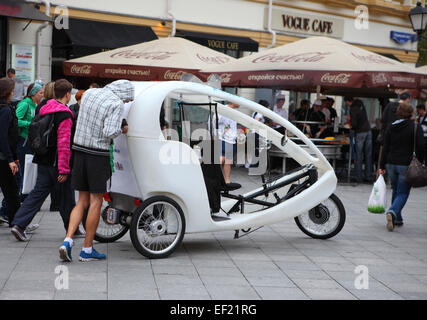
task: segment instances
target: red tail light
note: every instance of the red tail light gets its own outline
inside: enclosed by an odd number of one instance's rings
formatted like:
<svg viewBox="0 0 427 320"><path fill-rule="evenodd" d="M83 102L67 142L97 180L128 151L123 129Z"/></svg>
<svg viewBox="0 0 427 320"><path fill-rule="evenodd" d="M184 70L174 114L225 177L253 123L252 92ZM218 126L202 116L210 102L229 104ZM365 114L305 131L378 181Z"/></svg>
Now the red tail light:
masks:
<svg viewBox="0 0 427 320"><path fill-rule="evenodd" d="M112 200L109 194L110 193L104 193L104 200L107 202L112 202Z"/></svg>
<svg viewBox="0 0 427 320"><path fill-rule="evenodd" d="M135 198L134 201L135 207L137 207L142 204L142 201L139 199Z"/></svg>

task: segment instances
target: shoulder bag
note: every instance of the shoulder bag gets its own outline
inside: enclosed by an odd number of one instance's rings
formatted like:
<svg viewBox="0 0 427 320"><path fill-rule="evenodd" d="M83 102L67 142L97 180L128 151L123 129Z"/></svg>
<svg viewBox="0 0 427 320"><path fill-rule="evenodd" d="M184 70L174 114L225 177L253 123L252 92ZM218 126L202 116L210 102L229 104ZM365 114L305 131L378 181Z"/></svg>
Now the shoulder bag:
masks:
<svg viewBox="0 0 427 320"><path fill-rule="evenodd" d="M427 186L427 167L423 164L417 159L415 150L416 150L417 125L414 122L414 142L413 155L412 160L407 170L405 178L405 182L411 186L415 188Z"/></svg>

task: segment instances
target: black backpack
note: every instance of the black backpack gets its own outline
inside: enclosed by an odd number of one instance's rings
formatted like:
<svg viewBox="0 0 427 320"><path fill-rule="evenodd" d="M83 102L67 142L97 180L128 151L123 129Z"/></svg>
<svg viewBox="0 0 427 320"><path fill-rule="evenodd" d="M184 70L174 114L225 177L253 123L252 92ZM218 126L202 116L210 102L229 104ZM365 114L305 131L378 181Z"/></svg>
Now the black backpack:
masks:
<svg viewBox="0 0 427 320"><path fill-rule="evenodd" d="M37 114L32 121L28 129L27 143L32 151L35 155L43 155L47 154L50 148L54 146L56 142L53 136L54 129L55 125L54 120L54 114L49 114L42 116L39 114Z"/></svg>

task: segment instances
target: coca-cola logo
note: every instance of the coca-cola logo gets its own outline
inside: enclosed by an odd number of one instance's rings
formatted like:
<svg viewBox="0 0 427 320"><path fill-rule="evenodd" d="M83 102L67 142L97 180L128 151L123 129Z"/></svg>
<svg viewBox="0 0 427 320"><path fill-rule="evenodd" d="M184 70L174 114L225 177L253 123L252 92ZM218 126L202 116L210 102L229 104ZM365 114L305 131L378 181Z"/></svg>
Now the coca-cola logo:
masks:
<svg viewBox="0 0 427 320"><path fill-rule="evenodd" d="M138 59L153 60L165 60L178 53L179 52L165 51L160 51L146 52L134 50L123 50L125 51L120 51L115 53L110 56L112 58Z"/></svg>
<svg viewBox="0 0 427 320"><path fill-rule="evenodd" d="M181 80L181 79L185 72L181 70L177 71L175 71L167 70L164 75L164 79L167 80L177 80L177 81Z"/></svg>
<svg viewBox="0 0 427 320"><path fill-rule="evenodd" d="M232 74L228 73L222 73L224 74L220 74L219 76L221 80L222 83L230 83Z"/></svg>
<svg viewBox="0 0 427 320"><path fill-rule="evenodd" d="M339 84L346 84L349 82L351 75L352 74L345 73L335 74L326 73L321 77L321 81L322 83Z"/></svg>
<svg viewBox="0 0 427 320"><path fill-rule="evenodd" d="M373 84L377 84L386 83L388 82L386 75L383 73L378 73L380 74L376 74L372 75L372 80Z"/></svg>
<svg viewBox="0 0 427 320"><path fill-rule="evenodd" d="M279 55L275 53L263 55L251 61L254 63L259 63L266 62L270 63L293 62L317 62L324 59L329 55L333 53L330 52L310 52L306 53L296 54L283 55Z"/></svg>
<svg viewBox="0 0 427 320"><path fill-rule="evenodd" d="M351 53L353 57L354 57L357 59L366 63L383 64L391 65L395 65L395 63L394 62L383 57L379 55L374 54L364 55L353 53Z"/></svg>
<svg viewBox="0 0 427 320"><path fill-rule="evenodd" d="M71 73L78 74L84 74L88 75L90 74L92 70L92 66L88 65L72 65L71 69Z"/></svg>
<svg viewBox="0 0 427 320"><path fill-rule="evenodd" d="M196 56L198 59L205 63L210 64L224 64L230 61L230 60L228 57L224 56L204 56L198 53L197 52Z"/></svg>

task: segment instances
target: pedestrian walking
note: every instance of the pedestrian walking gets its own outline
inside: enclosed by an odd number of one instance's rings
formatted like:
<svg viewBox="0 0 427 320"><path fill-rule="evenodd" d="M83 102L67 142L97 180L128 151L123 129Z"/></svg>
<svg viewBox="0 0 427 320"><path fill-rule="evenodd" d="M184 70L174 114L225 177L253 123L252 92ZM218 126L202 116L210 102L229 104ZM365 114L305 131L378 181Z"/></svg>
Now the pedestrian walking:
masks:
<svg viewBox="0 0 427 320"><path fill-rule="evenodd" d="M41 108L50 100L55 98L54 90L54 86L55 82L51 81L45 85L44 92L44 96L43 98L38 105L35 112L36 115L39 114ZM59 184L56 184L50 195L50 206L49 211L53 212L58 211L60 207L59 202Z"/></svg>
<svg viewBox="0 0 427 320"><path fill-rule="evenodd" d="M386 214L387 224L386 226L389 231L393 231L394 227L403 225L402 210L406 203L410 194L411 186L405 182L405 174L412 159L414 144L416 155L419 161L423 162L425 157L424 150L424 140L423 131L420 125L415 123L411 119L413 115L413 107L409 104L405 103L401 103L396 110L396 119L386 131L384 139L383 153L382 154L379 173L383 174L387 173L391 181L392 191L392 203ZM416 135L414 134L415 130L415 126L417 126Z"/></svg>
<svg viewBox="0 0 427 320"><path fill-rule="evenodd" d="M39 114L41 107L43 107L49 100L54 99L55 99L54 88L55 83L56 82L52 81L48 83L47 83L44 88L44 94L42 99L36 108L35 115Z"/></svg>
<svg viewBox="0 0 427 320"><path fill-rule="evenodd" d="M11 232L19 241L29 241L25 230L40 209L49 194L58 183L59 185L59 196L60 212L66 231L68 227L70 213L75 204L74 197L74 193L71 188L70 169L69 165L71 156L70 141L73 118L73 114L66 105L70 101L72 86L66 79L60 79L55 82L54 89L57 100L53 99L49 100L40 110L40 118L49 117L53 120L53 128L48 139L54 143L48 147L47 153L35 153L33 162L38 164L37 178L35 186L18 211L12 223L13 226Z"/></svg>
<svg viewBox="0 0 427 320"><path fill-rule="evenodd" d="M18 171L17 144L18 140L18 129L17 122L12 112L13 109L9 106L12 99L14 90L14 83L11 79L3 78L0 81L0 178L0 187L5 199L7 210L7 217L3 216L0 221L2 223L8 223L12 221L20 205L18 185L15 176Z"/></svg>
<svg viewBox="0 0 427 320"><path fill-rule="evenodd" d="M72 261L71 253L73 244L73 236L83 218L85 210L89 207L86 223L86 235L83 246L78 260L85 261L105 259L106 255L97 252L93 247L94 236L99 223L100 215L103 199L103 195L106 191L107 183L111 176L110 155L111 140L123 133L127 133L127 126L123 126L122 116L125 103L134 100L135 90L131 82L126 80L118 80L102 88L89 89L84 94L81 102L74 139L73 150L73 166L72 185L79 193L78 201L71 214L69 227L63 243L59 248L60 259L64 261Z"/></svg>
<svg viewBox="0 0 427 320"><path fill-rule="evenodd" d="M350 119L351 129L354 133L355 139L356 158L355 163L355 178L357 183L364 181L369 183L373 182L372 145L372 135L371 126L369 122L364 104L359 98L353 101L350 107ZM366 169L362 172L363 163Z"/></svg>
<svg viewBox="0 0 427 320"><path fill-rule="evenodd" d="M27 96L23 100L18 103L16 110L16 115L18 119L18 124L20 132L17 149L18 157L20 165L20 173L23 179L24 176L25 158L25 154L33 154L27 143L28 128L35 115L36 108L42 99L44 94L43 84L39 82L35 82L29 86L27 92ZM19 186L20 193L22 190L22 182ZM26 197L24 196L20 199L22 200Z"/></svg>
<svg viewBox="0 0 427 320"><path fill-rule="evenodd" d="M382 121L382 130L380 138L380 142L383 143L383 139L385 132L392 123L397 120L396 116L396 112L398 107L401 103L405 103L410 104L411 98L411 94L408 92L403 92L399 97L399 101L397 102L389 102L386 106L382 114L381 123Z"/></svg>

